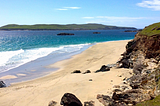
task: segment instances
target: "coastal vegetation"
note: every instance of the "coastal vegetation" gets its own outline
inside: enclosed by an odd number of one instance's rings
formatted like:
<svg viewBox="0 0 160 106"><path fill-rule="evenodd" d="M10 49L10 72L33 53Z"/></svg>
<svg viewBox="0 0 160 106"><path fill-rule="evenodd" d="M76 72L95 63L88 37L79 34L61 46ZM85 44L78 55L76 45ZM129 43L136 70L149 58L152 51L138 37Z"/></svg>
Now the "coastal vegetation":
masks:
<svg viewBox="0 0 160 106"><path fill-rule="evenodd" d="M144 28L140 33L142 35L151 36L155 35L160 34L160 22L156 23L155 23Z"/></svg>
<svg viewBox="0 0 160 106"><path fill-rule="evenodd" d="M133 27L123 27L113 26L98 24L69 24L65 25L53 24L44 24L28 25L21 25L13 24L10 24L0 27L0 30L103 30L118 29L137 29Z"/></svg>

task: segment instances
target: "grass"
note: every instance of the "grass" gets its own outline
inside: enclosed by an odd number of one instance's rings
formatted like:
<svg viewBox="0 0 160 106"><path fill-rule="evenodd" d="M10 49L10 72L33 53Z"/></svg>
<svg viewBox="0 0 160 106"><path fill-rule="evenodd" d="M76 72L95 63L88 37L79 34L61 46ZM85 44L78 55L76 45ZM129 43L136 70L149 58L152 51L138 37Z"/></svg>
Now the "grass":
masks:
<svg viewBox="0 0 160 106"><path fill-rule="evenodd" d="M135 106L160 106L160 95L155 98L155 99L147 101L141 102L143 103L139 103Z"/></svg>
<svg viewBox="0 0 160 106"><path fill-rule="evenodd" d="M150 25L142 30L140 33L142 35L150 36L157 35L159 34L160 36L160 21L159 23L155 23L151 25ZM158 31L158 29L159 29L159 30Z"/></svg>

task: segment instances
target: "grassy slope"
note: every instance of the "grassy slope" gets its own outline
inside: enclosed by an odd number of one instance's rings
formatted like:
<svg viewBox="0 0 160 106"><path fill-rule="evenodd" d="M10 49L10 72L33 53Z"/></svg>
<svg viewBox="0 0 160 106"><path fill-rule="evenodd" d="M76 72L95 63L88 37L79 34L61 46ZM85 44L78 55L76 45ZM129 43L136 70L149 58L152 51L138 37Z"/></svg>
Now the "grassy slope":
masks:
<svg viewBox="0 0 160 106"><path fill-rule="evenodd" d="M145 101L136 105L137 106L160 106L160 95L158 96L154 99L153 100Z"/></svg>
<svg viewBox="0 0 160 106"><path fill-rule="evenodd" d="M155 23L151 25L150 25L142 30L140 33L141 35L145 35L150 36L160 34L160 29L158 30L156 29L160 28L160 21L159 23Z"/></svg>
<svg viewBox="0 0 160 106"><path fill-rule="evenodd" d="M44 24L28 25L22 25L11 24L7 25L0 27L1 31L2 29L5 30L37 30L35 29L42 30L69 30L67 29L72 30L84 30L82 29L86 30L90 30L101 29L134 29L134 27L122 27L110 26L99 24L70 24L66 25L50 24Z"/></svg>

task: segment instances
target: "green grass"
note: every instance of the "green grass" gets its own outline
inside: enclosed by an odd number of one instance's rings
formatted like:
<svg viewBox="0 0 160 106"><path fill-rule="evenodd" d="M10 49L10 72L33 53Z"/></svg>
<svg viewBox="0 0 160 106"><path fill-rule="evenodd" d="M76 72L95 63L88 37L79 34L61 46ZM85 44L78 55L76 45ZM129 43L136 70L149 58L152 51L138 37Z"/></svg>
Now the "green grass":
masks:
<svg viewBox="0 0 160 106"><path fill-rule="evenodd" d="M141 102L143 103L139 103L135 106L160 106L160 95L155 98L155 99L147 101Z"/></svg>
<svg viewBox="0 0 160 106"><path fill-rule="evenodd" d="M142 35L151 36L159 34L160 36L160 30L156 30L159 28L160 28L160 21L159 23L155 23L151 25L150 25L142 30L140 33Z"/></svg>
<svg viewBox="0 0 160 106"><path fill-rule="evenodd" d="M14 24L11 24L7 25L0 27L0 30L96 30L96 29L100 30L115 29L136 29L133 27L124 27L110 26L99 24L70 24L66 25L52 24L44 24L28 25L20 25Z"/></svg>

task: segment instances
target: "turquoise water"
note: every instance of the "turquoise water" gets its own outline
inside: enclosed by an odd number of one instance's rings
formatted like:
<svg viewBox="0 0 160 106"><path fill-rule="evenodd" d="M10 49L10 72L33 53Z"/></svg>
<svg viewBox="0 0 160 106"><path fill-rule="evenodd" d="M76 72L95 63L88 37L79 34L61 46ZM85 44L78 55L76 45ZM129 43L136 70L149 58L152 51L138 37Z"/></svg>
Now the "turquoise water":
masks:
<svg viewBox="0 0 160 106"><path fill-rule="evenodd" d="M124 40L133 39L135 34L137 33L133 32L131 33L129 32L127 33L122 30L93 30L67 30L63 31L58 30L56 31L0 31L0 73L6 72L7 71L16 67L18 67L24 64L42 57L44 57L50 54L55 54L58 56L57 54L61 54L70 53L82 50L82 49L87 47L91 45L92 44L99 42L113 41L120 40ZM57 36L58 33L62 33L63 32L69 33L73 33L76 35L70 36ZM93 34L93 32L102 32L99 34Z"/></svg>

